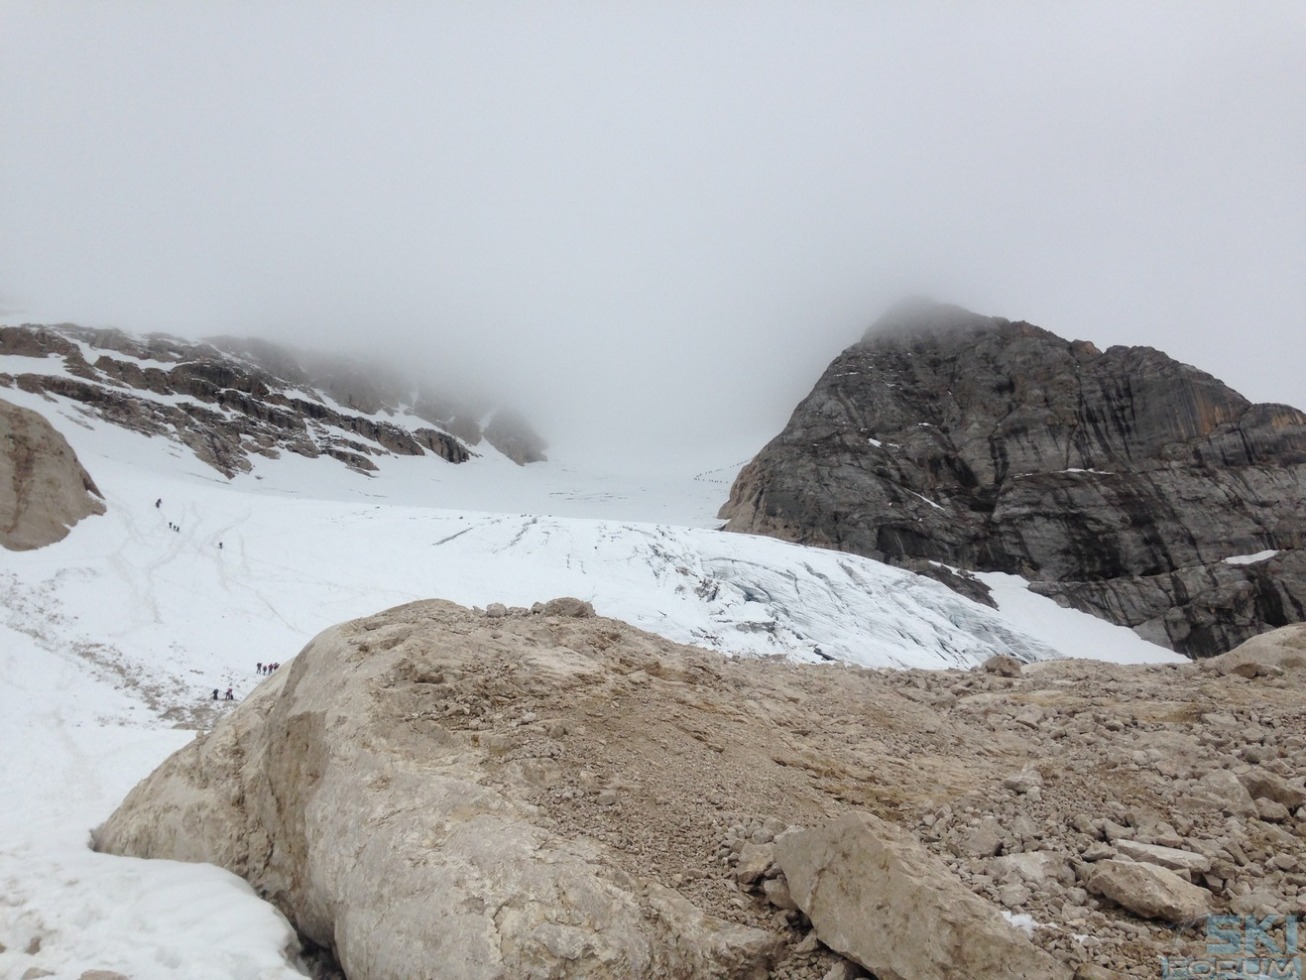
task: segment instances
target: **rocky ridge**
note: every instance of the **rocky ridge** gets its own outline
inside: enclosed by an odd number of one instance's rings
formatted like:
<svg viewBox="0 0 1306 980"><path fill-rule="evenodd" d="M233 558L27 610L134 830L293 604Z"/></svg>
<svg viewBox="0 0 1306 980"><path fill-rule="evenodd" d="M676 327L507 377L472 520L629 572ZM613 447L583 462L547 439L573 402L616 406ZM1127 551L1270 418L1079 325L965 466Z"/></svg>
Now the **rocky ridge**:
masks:
<svg viewBox="0 0 1306 980"><path fill-rule="evenodd" d="M833 362L781 432L741 471L721 512L731 530L761 533L865 555L937 577L977 599L985 590L954 570L1013 572L1032 580L1034 590L1137 631L1144 638L1196 657L1221 653L1263 630L1306 620L1306 414L1286 406L1251 403L1209 375L1150 348L1113 347L1103 353L1087 341L1066 341L1032 324L982 316L951 306L920 302L897 307Z"/></svg>
<svg viewBox="0 0 1306 980"><path fill-rule="evenodd" d="M158 333L139 338L116 330L24 325L0 327L0 355L15 355L10 365L32 358L31 369L0 373L0 385L74 400L104 420L141 432L175 439L228 478L252 468L252 456L276 457L284 451L308 457L331 456L362 474L377 470L373 458L386 455L433 456L454 464L469 460L482 440L520 464L545 459L543 441L515 411L490 411L426 390L379 366L358 364L346 358L311 354L256 340L217 337L197 344Z"/></svg>
<svg viewBox="0 0 1306 980"><path fill-rule="evenodd" d="M1013 975L1104 980L1158 975L1158 957L1204 957L1206 914L1306 914L1306 717L1298 693L1306 672L1306 627L1289 627L1199 664L1131 667L1070 660L1023 665L1003 656L971 671L882 671L771 660L733 660L648 635L567 599L533 608L469 610L441 601L418 602L326 630L216 727L162 764L97 832L98 847L118 854L215 862L241 875L281 908L309 941L334 952L348 976L605 976L619 962L630 974L787 978L993 976L992 963L1023 964Z"/></svg>

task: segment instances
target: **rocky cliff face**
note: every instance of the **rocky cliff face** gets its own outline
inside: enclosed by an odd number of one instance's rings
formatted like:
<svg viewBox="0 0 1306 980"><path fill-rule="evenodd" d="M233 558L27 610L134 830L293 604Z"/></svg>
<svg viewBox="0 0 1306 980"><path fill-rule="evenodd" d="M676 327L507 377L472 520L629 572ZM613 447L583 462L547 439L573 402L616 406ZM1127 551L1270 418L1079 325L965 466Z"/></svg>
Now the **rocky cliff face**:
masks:
<svg viewBox="0 0 1306 980"><path fill-rule="evenodd" d="M89 515L105 513L105 506L94 483L63 436L42 415L0 400L0 545L11 550L31 550L62 539L76 522Z"/></svg>
<svg viewBox="0 0 1306 980"><path fill-rule="evenodd" d="M834 361L784 429L740 474L721 513L730 528L846 550L930 573L939 565L1021 574L1034 581L1036 590L1136 630L1146 638L1197 657L1222 652L1260 631L1306 618L1306 414L1285 406L1252 404L1211 376L1148 348L1112 347L1104 353L1085 341L1068 342L1034 325L974 314L956 307L918 302L897 307Z"/></svg>
<svg viewBox="0 0 1306 980"><path fill-rule="evenodd" d="M466 404L424 389L377 365L359 365L347 359L288 350L263 341L220 338L197 344L158 334L142 338L115 331L62 326L0 327L0 355L9 355L10 371L0 374L0 384L72 399L107 420L144 433L178 439L202 460L229 477L251 470L251 456L277 457L283 451L310 457L331 456L362 473L375 470L374 456L432 454L452 464L467 461L483 440L520 464L544 459L542 440L518 414Z"/></svg>

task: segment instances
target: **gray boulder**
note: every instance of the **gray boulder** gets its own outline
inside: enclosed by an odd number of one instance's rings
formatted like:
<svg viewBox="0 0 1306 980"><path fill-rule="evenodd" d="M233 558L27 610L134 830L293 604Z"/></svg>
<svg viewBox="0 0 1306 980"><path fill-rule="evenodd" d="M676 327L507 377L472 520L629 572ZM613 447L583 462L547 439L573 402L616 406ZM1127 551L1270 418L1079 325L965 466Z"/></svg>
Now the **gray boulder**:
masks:
<svg viewBox="0 0 1306 980"><path fill-rule="evenodd" d="M1207 872L1211 867L1211 860L1204 855L1186 850L1128 840L1116 840L1115 846L1118 853L1139 862L1147 863L1190 876Z"/></svg>
<svg viewBox="0 0 1306 980"><path fill-rule="evenodd" d="M1033 945L1025 935L1005 921L995 907L965 889L945 865L903 830L864 812L851 814L823 827L785 835L775 843L776 861L786 877L793 901L808 915L822 943L860 964L882 980L942 980L957 977L1002 977L1014 980L1053 980L1070 977L1070 970Z"/></svg>
<svg viewBox="0 0 1306 980"><path fill-rule="evenodd" d="M1205 662L1203 666L1220 673L1254 677L1275 676L1275 672L1299 671L1306 666L1306 624L1292 624L1254 637L1225 654Z"/></svg>
<svg viewBox="0 0 1306 980"><path fill-rule="evenodd" d="M1178 924L1190 923L1201 919L1210 913L1211 894L1204 889L1189 883L1171 871L1152 864L1105 860L1092 865L1085 883L1091 892L1108 898L1137 915Z"/></svg>
<svg viewBox="0 0 1306 980"><path fill-rule="evenodd" d="M1228 770L1214 769L1200 779L1191 794L1187 795L1181 802L1185 809L1203 806L1217 809L1228 815L1247 816L1256 814L1255 804L1251 795L1238 777Z"/></svg>
<svg viewBox="0 0 1306 980"><path fill-rule="evenodd" d="M595 610L590 602L573 597L560 597L548 601L543 604L541 610L541 614L569 618L591 618L595 617Z"/></svg>

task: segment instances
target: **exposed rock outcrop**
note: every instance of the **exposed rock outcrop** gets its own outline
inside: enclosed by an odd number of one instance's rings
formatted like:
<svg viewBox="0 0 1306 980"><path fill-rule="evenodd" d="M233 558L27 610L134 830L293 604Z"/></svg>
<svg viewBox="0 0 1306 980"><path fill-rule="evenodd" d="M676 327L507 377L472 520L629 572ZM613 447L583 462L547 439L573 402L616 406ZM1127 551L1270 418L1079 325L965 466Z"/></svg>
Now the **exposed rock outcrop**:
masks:
<svg viewBox="0 0 1306 980"><path fill-rule="evenodd" d="M897 307L833 362L782 432L741 471L721 512L729 527L859 553L925 572L938 565L1025 575L1038 591L1138 631L1143 637L1197 657L1219 653L1266 629L1306 620L1306 414L1286 406L1252 404L1214 378L1150 348L1114 347L1102 353L1088 342L1063 340L1037 326L974 314L951 306L920 302Z"/></svg>
<svg viewBox="0 0 1306 980"><path fill-rule="evenodd" d="M335 952L351 976L530 976L627 975L749 976L765 964L782 980L817 980L840 966L822 942L872 964L872 954L838 938L843 920L928 945L938 930L902 930L901 914L861 877L842 883L843 919L827 922L789 842L820 843L846 824L874 828L883 869L906 902L950 905L955 936L976 928L1000 946L1012 937L993 923L997 909L1033 919L1032 945L1056 960L1047 976L1090 965L1148 976L1160 955L1200 956L1205 933L1138 916L1136 893L1097 881L1096 863L1135 863L1183 878L1212 912L1271 906L1282 913L1306 911L1306 806L1263 811L1203 791L1223 776L1248 800L1306 799L1299 760L1306 743L1299 691L1306 674L1306 627L1288 627L1246 650L1197 664L1138 667L1063 661L1027 665L1011 676L986 671L878 671L721 657L650 636L568 600L530 610L496 605L480 613L439 601L416 603L327 630L215 728L175 755L134 791L98 834L99 846L116 853L216 862L243 876L281 908L308 939ZM987 941L904 951L948 976L987 976L969 957L992 947ZM915 895L910 882L927 872L929 888ZM1266 667L1251 678L1233 668Z"/></svg>
<svg viewBox="0 0 1306 980"><path fill-rule="evenodd" d="M501 412L493 416L484 434L477 419L486 412L480 407L428 392L379 365L290 350L263 341L220 338L194 344L161 334L140 338L117 331L62 325L55 327L0 327L0 353L34 360L30 369L0 375L0 384L77 401L103 419L144 433L175 439L228 477L250 470L255 456L275 457L285 451L309 457L331 456L363 474L376 470L377 457L433 455L454 464L467 461L484 435L495 448L519 463L543 460L543 442L519 415Z"/></svg>
<svg viewBox="0 0 1306 980"><path fill-rule="evenodd" d="M494 413L484 429L485 439L507 457L522 465L547 460L544 450L548 447L543 440L517 411L509 409L502 409Z"/></svg>
<svg viewBox="0 0 1306 980"><path fill-rule="evenodd" d="M28 550L38 548L66 537L71 527L84 517L105 512L105 505L94 483L63 436L40 414L0 400L0 545L11 550Z"/></svg>

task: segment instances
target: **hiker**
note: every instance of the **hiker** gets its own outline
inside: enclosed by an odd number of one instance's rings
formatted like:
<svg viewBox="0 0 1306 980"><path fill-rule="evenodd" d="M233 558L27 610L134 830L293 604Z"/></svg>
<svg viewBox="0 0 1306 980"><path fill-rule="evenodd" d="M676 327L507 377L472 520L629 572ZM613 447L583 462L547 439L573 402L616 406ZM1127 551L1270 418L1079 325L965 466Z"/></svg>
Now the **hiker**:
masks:
<svg viewBox="0 0 1306 980"><path fill-rule="evenodd" d="M156 509L161 508L161 498L160 498L156 500L156 504L155 505Z"/></svg>
<svg viewBox="0 0 1306 980"><path fill-rule="evenodd" d="M256 668L259 674L263 674L263 664L260 662L256 664Z"/></svg>
<svg viewBox="0 0 1306 980"><path fill-rule="evenodd" d="M219 689L213 689L212 698L214 700L219 700Z"/></svg>
<svg viewBox="0 0 1306 980"><path fill-rule="evenodd" d="M229 687L226 691L225 700L230 701L234 700L233 690Z"/></svg>
<svg viewBox="0 0 1306 980"><path fill-rule="evenodd" d="M223 550L223 543L219 540L218 545L219 550Z"/></svg>

